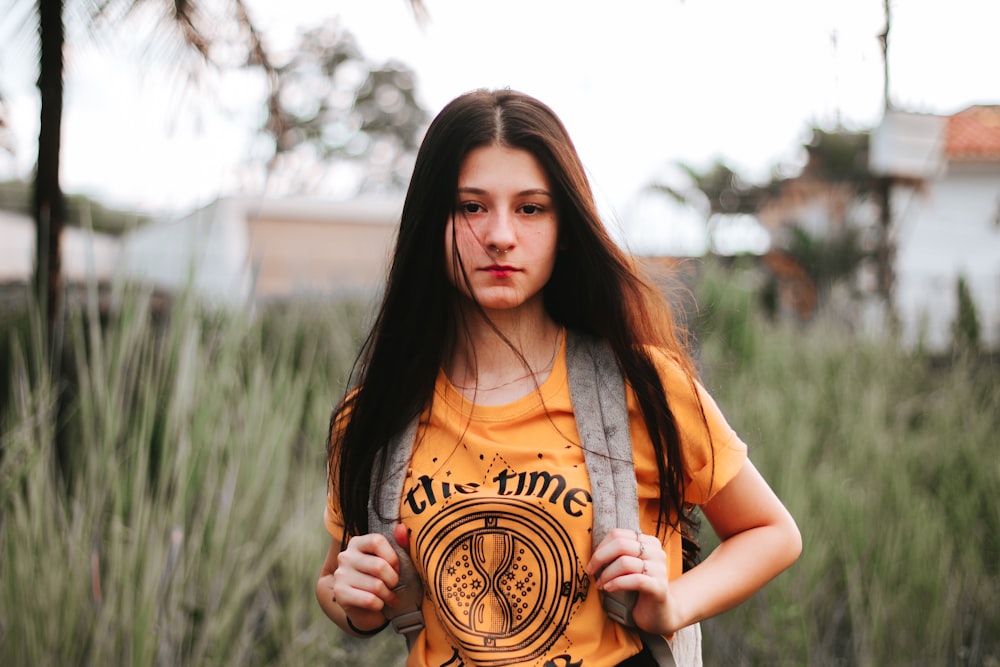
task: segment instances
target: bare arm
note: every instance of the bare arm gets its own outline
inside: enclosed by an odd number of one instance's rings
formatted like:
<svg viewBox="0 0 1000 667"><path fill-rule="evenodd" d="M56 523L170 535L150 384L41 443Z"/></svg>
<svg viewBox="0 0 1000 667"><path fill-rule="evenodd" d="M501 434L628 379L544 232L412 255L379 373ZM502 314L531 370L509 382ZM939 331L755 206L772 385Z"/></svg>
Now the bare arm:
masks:
<svg viewBox="0 0 1000 667"><path fill-rule="evenodd" d="M703 562L670 584L670 599L676 610L666 630L672 631L723 612L743 602L793 563L802 551L801 536L793 518L751 462L747 459L739 474L701 509L722 542Z"/></svg>
<svg viewBox="0 0 1000 667"><path fill-rule="evenodd" d="M597 585L606 590L636 590L640 594L633 613L637 624L646 631L662 634L670 634L683 627L724 612L745 600L793 563L802 551L801 536L792 517L751 462L747 460L739 472L702 510L722 542L702 563L668 584L666 558L657 539L652 536L641 536L642 550L638 548L638 536L631 531L613 530L595 551L590 567L592 572L599 573Z"/></svg>

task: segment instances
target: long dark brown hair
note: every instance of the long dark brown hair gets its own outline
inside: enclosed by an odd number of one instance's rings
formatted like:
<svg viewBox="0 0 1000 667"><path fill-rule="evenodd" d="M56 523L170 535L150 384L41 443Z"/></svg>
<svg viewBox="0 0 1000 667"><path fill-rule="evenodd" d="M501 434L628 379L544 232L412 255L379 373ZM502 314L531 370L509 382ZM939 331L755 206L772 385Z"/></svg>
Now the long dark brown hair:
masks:
<svg viewBox="0 0 1000 667"><path fill-rule="evenodd" d="M560 325L606 340L614 350L624 375L634 391L656 453L660 487L659 526L690 528L693 523L684 505L685 480L678 431L660 379L645 346L659 347L678 360L694 381L695 374L666 301L610 237L601 221L582 163L563 124L549 107L524 93L506 90L469 92L451 101L431 123L419 150L401 214L400 226L381 307L355 366L354 387L332 413L328 444L328 473L332 491L338 497L348 535L368 533L367 507L373 473L390 438L403 429L431 403L436 376L463 322L455 318L457 293L447 278L445 251L446 225L454 211L460 166L471 149L494 144L528 151L538 160L549 178L559 222L559 252L551 278L543 291L547 312ZM378 469L375 481L384 480L385 469Z"/></svg>

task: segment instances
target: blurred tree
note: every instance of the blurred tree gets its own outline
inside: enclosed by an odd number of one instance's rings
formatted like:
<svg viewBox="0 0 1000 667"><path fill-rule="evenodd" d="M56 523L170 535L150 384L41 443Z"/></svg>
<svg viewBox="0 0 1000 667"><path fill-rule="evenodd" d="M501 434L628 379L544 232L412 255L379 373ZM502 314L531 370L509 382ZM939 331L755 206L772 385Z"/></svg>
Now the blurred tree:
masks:
<svg viewBox="0 0 1000 667"><path fill-rule="evenodd" d="M60 243L65 207L59 176L59 167L63 96L63 50L65 39L63 19L63 0L37 0L39 44L39 74L37 82L41 100L38 148L33 195L32 211L36 224L36 259L34 284L38 306L44 315L49 329L45 344L51 344L61 292L61 262Z"/></svg>
<svg viewBox="0 0 1000 667"><path fill-rule="evenodd" d="M814 236L800 226L794 225L789 228L784 244L786 253L803 266L820 291L829 291L836 283L852 278L868 255L862 248L860 242L861 230L853 226L843 226L833 233L822 237Z"/></svg>
<svg viewBox="0 0 1000 667"><path fill-rule="evenodd" d="M775 196L800 203L785 211L786 219L780 234L776 235L778 245L803 266L815 283L821 295L829 292L836 283L846 283L851 289L852 296L857 298L860 292L854 288L854 279L866 261L875 257L867 246L875 219L864 219L864 203L872 198L874 181L868 167L869 133L841 130L829 131L813 127L810 142L806 144L807 162L801 174L791 179L774 179L768 187ZM822 225L807 227L798 216L809 216L809 211L801 208L801 202L811 202L805 209L821 210L825 219Z"/></svg>
<svg viewBox="0 0 1000 667"><path fill-rule="evenodd" d="M429 116L416 100L415 74L403 64L392 62L377 65L365 59L352 35L334 22L304 33L288 62L274 69L267 124L263 130L274 139L274 154L268 166L269 173L282 171L287 180L290 175L293 189L309 190L332 160L358 161L364 157L366 173L360 185L362 189L374 190L405 187L410 171L409 160L416 151L420 133Z"/></svg>
<svg viewBox="0 0 1000 667"><path fill-rule="evenodd" d="M44 312L48 333L46 344L52 343L62 290L60 240L66 217L66 206L59 175L62 122L65 32L65 0L36 0L37 15L39 70L37 84L40 95L40 120L38 140L38 154L34 178L32 213L37 225L36 261L34 283L37 305ZM205 62L213 62L214 35L225 34L215 22L216 16L210 17L198 7L203 3L191 0L157 0L167 40L176 40L176 44L195 53ZM139 6L149 4L140 0L97 0L83 5L97 25L104 19L128 18ZM246 41L250 53L258 55L265 53L242 0L229 0L232 20L239 35ZM247 64L267 64L264 56L255 60L248 58Z"/></svg>
<svg viewBox="0 0 1000 667"><path fill-rule="evenodd" d="M975 355L980 351L981 331L977 308L964 275L959 275L956 285L957 309L957 314L952 326L953 348L956 352Z"/></svg>
<svg viewBox="0 0 1000 667"><path fill-rule="evenodd" d="M110 208L86 195L69 193L66 197L66 212L65 225L71 227L89 227L98 232L114 235L120 235L150 221L150 216L130 211ZM32 184L24 181L0 181L0 209L30 215L32 195Z"/></svg>
<svg viewBox="0 0 1000 667"><path fill-rule="evenodd" d="M281 105L285 97L280 73L267 50L244 0L91 0L80 0L75 4L96 26L105 25L118 30L125 20L138 16L148 18L150 12L159 19L159 29L149 49L156 49L171 62L191 67L193 75L197 64L262 68L267 79L269 119L264 129L279 141L289 130ZM66 205L59 176L62 121L66 0L35 0L35 17L37 21L39 66L37 84L40 95L40 117L37 158L32 199L32 213L37 225L36 263L34 287L38 306L44 314L48 329L47 346L53 339L62 290L60 242L61 232L66 220ZM419 21L425 11L421 0L406 0ZM380 85L371 89L375 99L379 97Z"/></svg>
<svg viewBox="0 0 1000 667"><path fill-rule="evenodd" d="M832 182L852 184L857 198L872 194L874 183L868 164L869 132L852 132L843 130L829 131L814 127L811 132L811 142L805 146L808 156L807 168L813 177Z"/></svg>
<svg viewBox="0 0 1000 667"><path fill-rule="evenodd" d="M835 284L846 284L854 299L860 294L854 280L863 264L876 256L866 245L873 221L864 220L865 204L875 193L875 182L868 168L868 132L828 131L814 126L808 143L804 145L808 160L800 173L794 176L782 176L777 168L768 183L752 184L720 160L703 171L682 165L697 187L707 198L713 214L750 214L759 218L772 233L772 249L759 260L770 276L763 286L763 297L771 299L774 312L780 309L776 300L783 302L781 310L793 312L801 320L810 318L824 294L829 294Z"/></svg>
<svg viewBox="0 0 1000 667"><path fill-rule="evenodd" d="M61 238L67 215L67 207L60 180L60 157L64 92L65 0L35 0L38 38L38 72L37 85L40 95L40 117L38 143L31 207L36 226L36 258L33 282L34 304L45 323L45 332L40 341L42 358L49 364L58 392L56 412L56 451L60 469L65 469L69 448L68 435L64 428L68 397L62 389L63 372L59 363L60 356L57 344L58 321L63 294L62 275ZM199 3L190 0L156 0L156 6L162 10L160 19L168 34L167 42L176 38L178 47L194 53L205 62L213 62L213 37L220 28L215 19L198 10ZM79 7L88 11L95 24L107 17L126 18L138 7L150 7L149 0L96 0L92 3L81 0ZM233 11L232 20L250 45L250 52L263 51L255 29L248 16L242 0L228 0Z"/></svg>
<svg viewBox="0 0 1000 667"><path fill-rule="evenodd" d="M783 184L800 178L804 175L812 179L833 183L850 184L856 198L866 197L873 192L873 181L868 166L868 132L828 131L813 126L809 143L804 146L807 154L807 163L801 175L790 178L774 175L769 182L762 184L751 183L722 161L717 161L702 172L688 165L680 165L690 176L696 185L709 199L712 213L757 213L762 205L779 195Z"/></svg>
<svg viewBox="0 0 1000 667"><path fill-rule="evenodd" d="M761 187L752 185L722 161L717 161L705 171L699 171L688 165L680 165L682 169L688 173L696 185L708 198L712 213L756 213L763 193Z"/></svg>

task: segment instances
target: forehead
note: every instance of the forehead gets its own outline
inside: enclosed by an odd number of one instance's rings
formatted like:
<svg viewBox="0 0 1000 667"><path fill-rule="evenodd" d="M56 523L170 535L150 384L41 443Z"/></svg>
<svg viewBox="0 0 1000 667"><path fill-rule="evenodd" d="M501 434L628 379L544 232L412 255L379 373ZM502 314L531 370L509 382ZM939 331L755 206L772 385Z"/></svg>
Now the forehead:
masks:
<svg viewBox="0 0 1000 667"><path fill-rule="evenodd" d="M470 151L463 160L459 172L459 189L468 188L487 190L513 188L518 190L525 189L540 189L549 190L549 179L541 164L533 154L526 150L493 144L476 148Z"/></svg>

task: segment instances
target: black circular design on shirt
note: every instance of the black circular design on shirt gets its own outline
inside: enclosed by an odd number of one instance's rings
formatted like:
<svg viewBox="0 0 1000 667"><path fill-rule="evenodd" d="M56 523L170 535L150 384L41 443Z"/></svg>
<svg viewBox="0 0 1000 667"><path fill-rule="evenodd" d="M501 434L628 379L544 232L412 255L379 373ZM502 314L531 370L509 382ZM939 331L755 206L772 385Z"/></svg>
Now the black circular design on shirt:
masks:
<svg viewBox="0 0 1000 667"><path fill-rule="evenodd" d="M578 574L575 549L565 529L534 503L518 498L491 497L462 499L450 505L425 525L416 538L415 547L439 617L447 632L457 641L468 658L481 665L499 665L527 661L539 656L561 636L570 618L577 599L585 596L588 579L585 573Z"/></svg>

